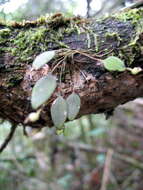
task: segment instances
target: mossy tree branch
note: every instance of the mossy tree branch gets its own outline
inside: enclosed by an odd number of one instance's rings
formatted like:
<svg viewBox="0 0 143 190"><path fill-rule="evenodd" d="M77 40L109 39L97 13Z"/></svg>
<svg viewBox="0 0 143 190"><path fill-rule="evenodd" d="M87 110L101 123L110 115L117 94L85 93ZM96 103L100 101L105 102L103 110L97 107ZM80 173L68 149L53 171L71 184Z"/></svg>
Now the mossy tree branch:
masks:
<svg viewBox="0 0 143 190"><path fill-rule="evenodd" d="M52 102L56 97L59 90L64 97L67 97L73 90L79 94L81 98L81 108L78 117L88 114L97 113L108 113L119 105L134 99L143 95L143 73L136 75L132 75L127 71L119 73L106 71L98 59L103 59L111 55L115 55L124 60L126 65L130 67L143 67L143 9L141 8L118 13L114 15L97 21L94 19L87 20L79 18L65 18L62 14L57 14L51 17L42 17L35 21L19 23L0 23L0 109L0 117L10 120L11 122L24 124L24 121L27 116L32 110L30 102L31 91L33 86L38 79L50 72L53 65L59 57L57 57L46 66L37 71L31 69L31 64L35 56L44 51L51 50L56 50L59 56L61 54L65 55L66 51L77 52L73 54L69 54L66 59L66 69L62 76L62 81L48 103L42 110L40 119L35 123L29 124L34 127L52 126L52 123L50 113L50 106ZM54 73L55 75L59 76L61 68L59 64Z"/></svg>

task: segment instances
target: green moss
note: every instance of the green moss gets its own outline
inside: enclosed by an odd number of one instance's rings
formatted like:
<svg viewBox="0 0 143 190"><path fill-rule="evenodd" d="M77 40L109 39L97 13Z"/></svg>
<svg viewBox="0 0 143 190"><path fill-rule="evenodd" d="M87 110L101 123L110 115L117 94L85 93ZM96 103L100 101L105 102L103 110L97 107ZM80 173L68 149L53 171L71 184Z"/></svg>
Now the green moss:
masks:
<svg viewBox="0 0 143 190"><path fill-rule="evenodd" d="M18 33L17 32L17 36L10 39L10 43L12 48L11 47L10 51L13 56L19 57L21 61L25 61L29 60L33 54L40 51L44 51L46 50L47 40L45 40L46 30L47 32L46 28L42 27L39 27L39 28L35 30L30 28L29 30L23 30Z"/></svg>
<svg viewBox="0 0 143 190"><path fill-rule="evenodd" d="M121 39L119 36L120 35L116 32L111 32L113 33L109 32L105 34L106 39L107 38L111 38L109 37L113 38L111 37L115 38L114 37L118 39L118 38Z"/></svg>
<svg viewBox="0 0 143 190"><path fill-rule="evenodd" d="M5 82L5 87L9 87L7 88L13 87L19 84L23 79L23 74L21 73L14 73L9 76L7 78Z"/></svg>
<svg viewBox="0 0 143 190"><path fill-rule="evenodd" d="M139 8L141 9L131 9L127 11L122 11L119 13L114 15L114 17L120 20L121 21L125 21L123 22L130 21L132 22L132 24L136 24L141 20L143 20L143 8Z"/></svg>
<svg viewBox="0 0 143 190"><path fill-rule="evenodd" d="M117 45L119 46L121 41L122 41L122 40L118 32L107 32L105 35L106 39L109 40L110 40L110 39L114 41L118 41Z"/></svg>
<svg viewBox="0 0 143 190"><path fill-rule="evenodd" d="M5 28L0 30L0 52L8 52L13 56L14 56L18 63L19 62L32 61L34 55L47 50L54 47L54 48L58 47L59 48L70 48L63 42L64 34L69 35L72 33L79 33L80 31L79 27L78 26L80 20L81 22L81 18L67 18L60 13L54 15L49 17L47 16L43 16L39 18L35 21L26 21L20 22L4 23L0 21L0 27L1 25ZM7 43L7 47L6 48L5 43Z"/></svg>
<svg viewBox="0 0 143 190"><path fill-rule="evenodd" d="M1 29L0 32L0 45L6 43L10 35L11 30L8 28L4 28L6 29Z"/></svg>
<svg viewBox="0 0 143 190"><path fill-rule="evenodd" d="M25 62L27 61L30 62L34 59L34 56L44 51L52 49L61 48L69 48L63 41L65 36L69 36L72 34L76 34L87 33L87 44L88 48L92 48L95 46L95 50L96 52L100 51L104 46L105 48L102 52L109 52L111 48L103 45L110 43L117 41L118 43L117 45L120 58L126 59L129 64L132 64L135 58L136 52L140 51L140 49L138 41L140 33L143 31L143 9L134 9L129 11L119 13L113 16L113 17L122 22L131 22L132 25L135 26L135 33L132 39L129 39L128 43L120 46L122 42L120 35L117 31L112 31L112 27L108 30L104 27L106 20L103 19L103 23L99 26L103 32L103 33L98 34L99 30L95 31L93 27L86 27L86 20L82 19L79 17L71 18L67 18L60 13L56 14L52 16L43 16L35 21L28 21L8 23L4 23L0 21L0 38L0 53L8 52L15 57L16 63L14 64ZM115 19L111 19L111 25L114 24ZM121 23L115 23L116 25Z"/></svg>
<svg viewBox="0 0 143 190"><path fill-rule="evenodd" d="M143 31L143 8L138 8L140 9L133 9L122 11L114 15L113 17L120 21L126 22L130 22L132 26L134 29L134 35L133 33L132 37L128 43L119 49L119 54L120 58L126 60L129 66L130 65L134 62L138 53L140 54L141 50L141 46L139 38L140 38L140 35ZM108 34L107 37L109 36ZM118 40L120 40L119 38Z"/></svg>

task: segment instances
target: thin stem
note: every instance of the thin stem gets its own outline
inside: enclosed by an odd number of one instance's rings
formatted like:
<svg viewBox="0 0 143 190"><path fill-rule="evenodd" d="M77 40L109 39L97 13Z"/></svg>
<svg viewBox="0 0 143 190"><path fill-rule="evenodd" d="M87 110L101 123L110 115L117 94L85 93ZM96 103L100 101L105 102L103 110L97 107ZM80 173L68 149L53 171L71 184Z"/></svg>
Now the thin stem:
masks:
<svg viewBox="0 0 143 190"><path fill-rule="evenodd" d="M17 126L18 125L12 125L10 131L8 135L0 147L0 153L2 153L5 148L6 148L8 144L11 140L16 130Z"/></svg>

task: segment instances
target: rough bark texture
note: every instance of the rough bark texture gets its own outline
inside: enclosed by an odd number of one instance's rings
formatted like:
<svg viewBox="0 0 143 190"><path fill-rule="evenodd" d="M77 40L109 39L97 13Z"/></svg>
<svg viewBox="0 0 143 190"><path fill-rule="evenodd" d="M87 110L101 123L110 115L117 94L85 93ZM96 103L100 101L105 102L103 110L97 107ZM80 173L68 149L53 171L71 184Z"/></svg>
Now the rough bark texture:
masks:
<svg viewBox="0 0 143 190"><path fill-rule="evenodd" d="M87 20L76 18L68 19L59 14L55 15L50 18L43 17L38 20L33 22L17 23L10 24L0 23L0 117L11 121L17 124L21 123L23 124L25 119L32 110L30 102L31 91L33 86L37 80L48 73L53 66L53 62L57 60L52 61L46 66L37 71L32 70L31 64L35 56L44 51L53 49L63 53L69 50L78 50L73 57L68 56L66 60L66 66L68 73L64 73L63 76L62 82L56 90L56 91L43 109L39 120L35 123L31 123L28 125L35 127L52 126L52 123L50 113L50 106L52 102L56 97L58 90L65 97L72 93L73 90L79 94L81 99L81 108L78 117L88 114L109 112L121 104L142 96L143 92L143 74L142 72L137 75L132 75L127 71L118 73L106 71L101 63L98 59L103 59L111 55L117 56L124 60L127 66L134 67L138 66L143 67L143 9L135 9L125 12L121 12L115 15L96 21L95 19ZM60 65L55 71L55 75L59 76L60 70Z"/></svg>

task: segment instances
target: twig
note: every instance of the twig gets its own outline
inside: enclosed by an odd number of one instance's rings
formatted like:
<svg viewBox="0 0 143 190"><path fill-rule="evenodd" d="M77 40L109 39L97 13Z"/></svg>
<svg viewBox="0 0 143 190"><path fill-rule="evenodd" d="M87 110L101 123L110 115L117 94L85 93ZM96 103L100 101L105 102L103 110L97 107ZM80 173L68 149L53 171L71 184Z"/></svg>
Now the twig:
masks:
<svg viewBox="0 0 143 190"><path fill-rule="evenodd" d="M75 53L80 53L78 54L84 55L84 56L96 61L101 61L101 59L96 58L84 52L78 51L80 50L75 50Z"/></svg>
<svg viewBox="0 0 143 190"><path fill-rule="evenodd" d="M110 176L111 164L113 152L112 148L111 150L110 148L107 152L106 160L105 163L103 176L102 181L101 190L106 190L107 188L108 183Z"/></svg>
<svg viewBox="0 0 143 190"><path fill-rule="evenodd" d="M113 185L116 185L116 190L121 190L120 184L118 183L116 178L112 171L110 173L110 180Z"/></svg>
<svg viewBox="0 0 143 190"><path fill-rule="evenodd" d="M139 170L143 170L143 163L138 161L138 160L135 159L129 156L117 153L115 154L115 158L117 158L126 162L132 165L136 168L141 169Z"/></svg>
<svg viewBox="0 0 143 190"><path fill-rule="evenodd" d="M34 160L37 158L33 155L26 155L28 156L16 158L17 161L20 162L24 162L28 160ZM2 158L1 157L0 162L10 162L10 163L14 161L14 159L12 158Z"/></svg>
<svg viewBox="0 0 143 190"><path fill-rule="evenodd" d="M57 64L52 68L51 73L53 73L58 66L68 58L68 56L72 56L72 58L73 60L73 56L76 54L79 54L89 58L96 61L101 61L101 59L96 58L87 53L83 52L79 50L70 50L69 52L68 50L64 57L61 58L61 60L60 58Z"/></svg>
<svg viewBox="0 0 143 190"><path fill-rule="evenodd" d="M138 169L137 169L134 171L133 172L130 176L126 177L124 182L123 182L121 186L123 190L124 189L127 189L128 187L131 183L131 181L135 178L133 177L139 176L139 172L140 173Z"/></svg>
<svg viewBox="0 0 143 190"><path fill-rule="evenodd" d="M59 140L66 143L66 145L72 148L78 147L81 151L84 151L98 153L104 153L108 152L105 148L99 147L101 148L96 148L90 145L82 143L74 143L69 141L69 142L63 140L63 141L61 139ZM116 152L116 150L114 150L114 153L113 158L116 158L132 165L136 168L141 169L139 170L143 170L143 163L142 163L139 161L129 156Z"/></svg>
<svg viewBox="0 0 143 190"><path fill-rule="evenodd" d="M4 149L5 149L12 138L16 130L17 125L12 125L10 131L8 135L0 147L0 153L2 153Z"/></svg>
<svg viewBox="0 0 143 190"><path fill-rule="evenodd" d="M78 150L88 152L93 153L91 152L96 153L104 153L104 154L108 152L107 148L100 147L96 147L96 148L91 145L83 143L76 143L63 138L64 137L57 136L57 140L59 143L63 143L67 145L69 148L74 149L80 149ZM116 150L112 150L114 151L113 158L121 160L132 165L136 168L141 169L139 170L143 170L143 163L142 163L139 161L135 159L130 156L128 156L124 154L116 152Z"/></svg>

